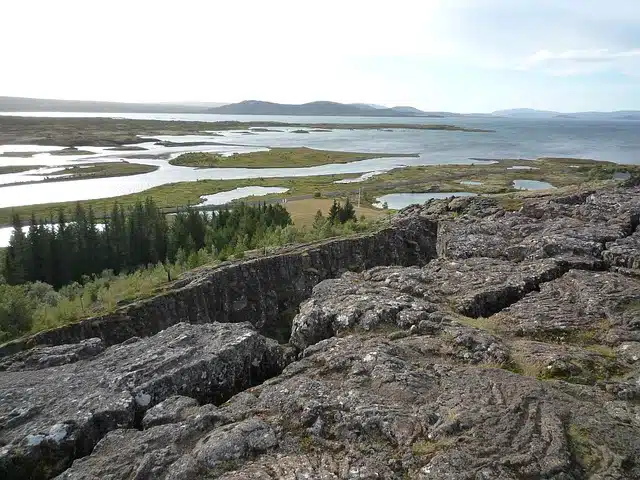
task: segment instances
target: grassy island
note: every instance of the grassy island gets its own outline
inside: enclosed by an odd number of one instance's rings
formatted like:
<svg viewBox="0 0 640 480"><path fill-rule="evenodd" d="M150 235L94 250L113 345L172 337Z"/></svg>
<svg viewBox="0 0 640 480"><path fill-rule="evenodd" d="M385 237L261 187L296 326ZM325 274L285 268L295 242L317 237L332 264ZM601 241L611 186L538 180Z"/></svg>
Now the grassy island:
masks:
<svg viewBox="0 0 640 480"><path fill-rule="evenodd" d="M173 165L203 168L216 167L272 168L309 167L330 164L339 164L376 158L399 157L417 157L417 154L362 153L317 150L304 147L300 148L273 148L267 151L236 154L225 156L214 153L196 152L183 154L169 162Z"/></svg>

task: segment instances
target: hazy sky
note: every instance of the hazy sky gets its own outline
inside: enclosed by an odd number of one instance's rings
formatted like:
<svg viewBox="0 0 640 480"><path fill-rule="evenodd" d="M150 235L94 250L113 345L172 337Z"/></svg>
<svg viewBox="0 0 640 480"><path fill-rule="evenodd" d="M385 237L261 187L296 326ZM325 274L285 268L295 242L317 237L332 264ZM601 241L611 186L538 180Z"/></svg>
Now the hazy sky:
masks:
<svg viewBox="0 0 640 480"><path fill-rule="evenodd" d="M23 0L2 2L0 95L116 101L235 101L255 99L292 103L321 100L415 106L423 109L468 112L485 112L503 108L524 107L565 111L590 110L640 109L640 0L325 0L312 2L304 0L185 0L166 2L159 0Z"/></svg>

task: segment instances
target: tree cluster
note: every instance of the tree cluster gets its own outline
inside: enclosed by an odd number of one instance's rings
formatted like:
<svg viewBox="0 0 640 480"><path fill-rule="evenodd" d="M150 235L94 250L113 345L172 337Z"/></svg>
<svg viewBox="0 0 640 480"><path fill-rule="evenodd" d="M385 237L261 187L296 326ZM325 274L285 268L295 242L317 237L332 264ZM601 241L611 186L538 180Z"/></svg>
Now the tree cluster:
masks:
<svg viewBox="0 0 640 480"><path fill-rule="evenodd" d="M334 200L332 205L329 210L328 215L328 219L333 225L338 223L343 224L351 220L356 222L357 220L355 209L349 198L347 198L343 206L338 200Z"/></svg>
<svg viewBox="0 0 640 480"><path fill-rule="evenodd" d="M63 212L46 222L38 222L32 215L27 232L23 231L21 219L16 215L13 220L14 231L2 265L2 275L8 284L15 285L31 282L45 282L57 288L109 269L117 274L151 264L180 261L204 248L229 255L237 251L255 247L262 236L271 229L291 224L289 213L280 205L262 205L254 207L241 204L229 209L209 213L188 209L168 218L151 198L126 208L116 203L107 218L97 220L91 207L84 209L79 203L71 219L67 219Z"/></svg>

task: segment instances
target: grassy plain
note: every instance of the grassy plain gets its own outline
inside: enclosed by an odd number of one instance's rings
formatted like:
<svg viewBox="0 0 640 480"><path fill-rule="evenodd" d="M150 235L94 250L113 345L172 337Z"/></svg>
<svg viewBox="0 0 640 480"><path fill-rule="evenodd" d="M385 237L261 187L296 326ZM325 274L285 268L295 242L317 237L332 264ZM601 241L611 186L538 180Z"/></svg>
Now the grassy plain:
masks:
<svg viewBox="0 0 640 480"><path fill-rule="evenodd" d="M245 130L253 128L274 128L293 127L319 130L332 129L382 130L387 129L442 130L456 132L472 132L487 133L491 130L475 129L443 124L348 124L261 122L242 122L236 121L214 122L142 120L103 118L60 118L0 116L0 144L48 145L69 147L88 146L116 147L128 144L141 143L141 136L148 137L167 135L182 135L189 134L202 135L212 131L235 130Z"/></svg>
<svg viewBox="0 0 640 480"><path fill-rule="evenodd" d="M376 197L384 194L406 192L448 192L467 191L479 194L503 194L502 198L508 208L517 208L519 203L518 197L527 194L513 188L513 180L520 179L547 181L557 187L588 184L599 185L610 182L615 172L622 171L640 175L640 167L587 160L565 159L542 159L538 160L504 160L491 164L422 166L396 169L384 174L372 177L362 182L347 184L335 184L336 180L356 177L358 174L302 177L268 178L227 180L205 180L167 184L138 193L123 196L80 202L86 206L91 205L98 216L110 211L115 201L128 206L150 195L160 207L168 208L199 204L201 196L248 186L283 187L290 189L286 194L273 194L256 198L256 200L271 200L277 198L306 199L319 195L326 197L345 197L349 195L354 199L360 187L362 191L362 204L368 206L376 202ZM0 209L0 224L8 225L13 211L27 218L33 211L39 218L49 218L51 214L61 208L69 212L75 207L76 201ZM512 170L512 166L528 166L536 170ZM466 185L459 182L471 180L482 183L479 185Z"/></svg>
<svg viewBox="0 0 640 480"><path fill-rule="evenodd" d="M199 152L185 153L170 161L172 165L204 168L213 167L241 167L248 168L309 167L328 164L339 164L376 158L397 157L417 157L417 154L362 153L317 150L304 147L298 148L272 148L267 151L234 154L229 156L206 152Z"/></svg>

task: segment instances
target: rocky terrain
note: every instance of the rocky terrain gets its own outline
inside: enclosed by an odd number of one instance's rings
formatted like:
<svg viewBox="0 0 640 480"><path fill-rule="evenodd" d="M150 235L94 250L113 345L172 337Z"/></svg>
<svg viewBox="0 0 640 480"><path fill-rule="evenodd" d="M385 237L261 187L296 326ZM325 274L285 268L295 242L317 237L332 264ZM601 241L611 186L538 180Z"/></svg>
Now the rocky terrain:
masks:
<svg viewBox="0 0 640 480"><path fill-rule="evenodd" d="M617 189L527 199L519 212L506 212L491 198L460 198L411 207L398 214L392 227L376 234L290 250L276 256L195 272L166 294L126 308L113 315L45 333L0 347L0 478L12 479L320 479L640 479L640 206L640 188Z"/></svg>

